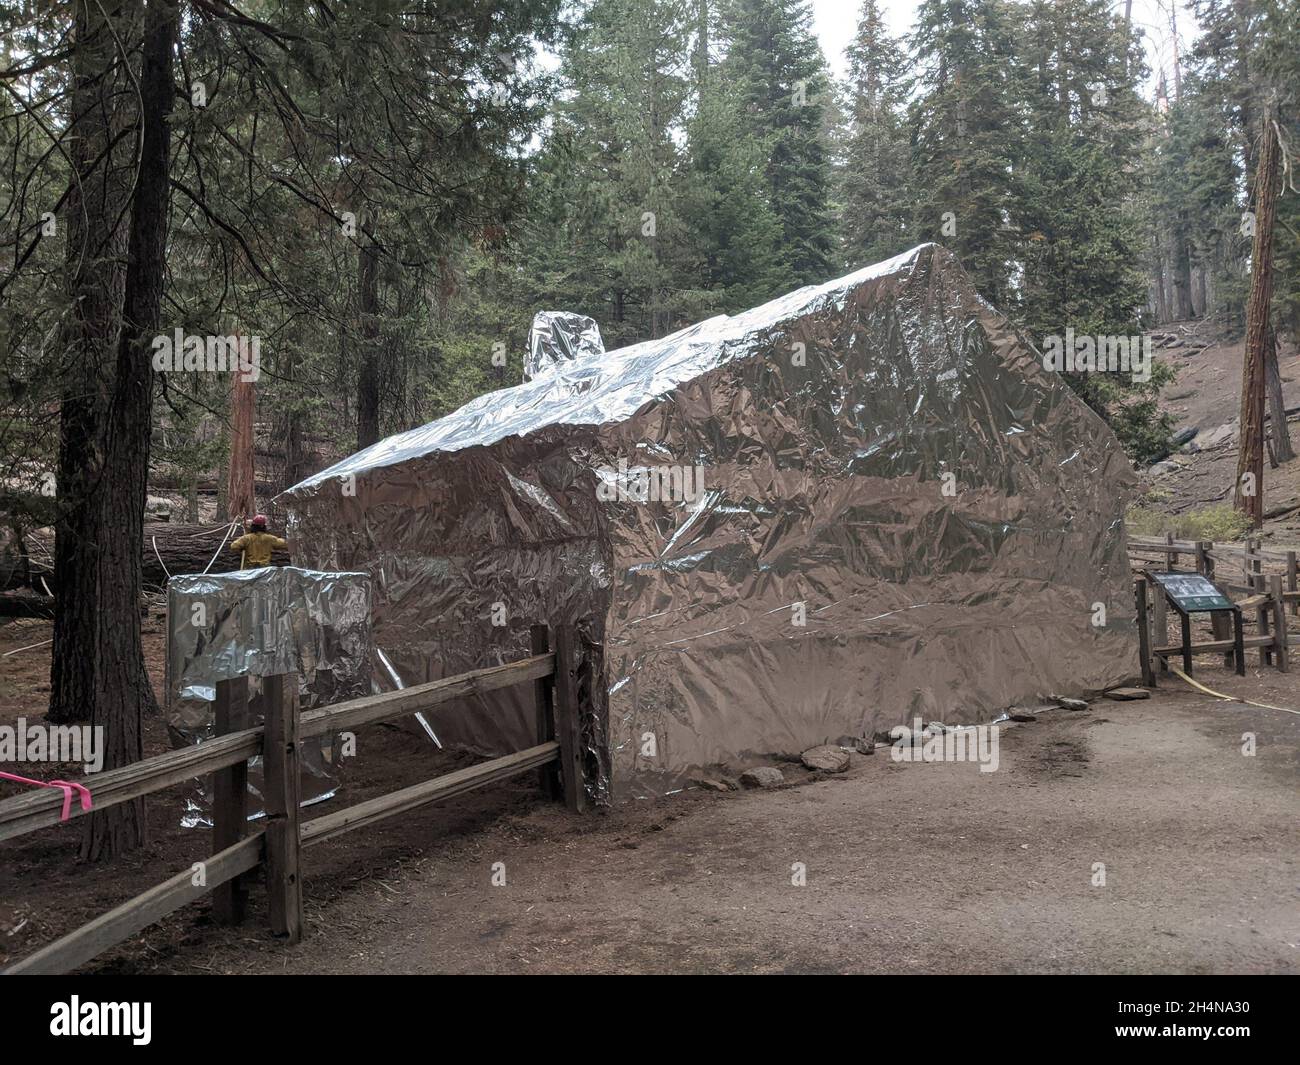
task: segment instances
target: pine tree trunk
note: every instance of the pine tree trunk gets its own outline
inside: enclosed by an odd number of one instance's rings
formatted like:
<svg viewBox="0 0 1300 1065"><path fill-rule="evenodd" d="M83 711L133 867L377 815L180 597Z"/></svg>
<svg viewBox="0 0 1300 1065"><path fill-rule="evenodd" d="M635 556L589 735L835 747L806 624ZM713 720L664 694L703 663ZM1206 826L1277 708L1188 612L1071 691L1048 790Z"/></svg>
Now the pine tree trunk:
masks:
<svg viewBox="0 0 1300 1065"><path fill-rule="evenodd" d="M380 381L378 330L379 296L378 291L378 253L372 236L362 229L359 257L359 316L361 340L357 408L357 448L366 448L380 439L379 425Z"/></svg>
<svg viewBox="0 0 1300 1065"><path fill-rule="evenodd" d="M110 411L105 462L107 473L100 497L103 533L99 555L99 607L107 623L101 626L101 640L93 652L100 665L90 725L103 728L105 751L104 768L113 770L143 758L142 714L157 712L157 704L144 663L139 608L142 579L140 545L142 536L151 438L153 379L150 339L157 333L164 280L170 169L170 130L168 125L174 94L172 67L178 16L175 0L149 0L139 82L142 120L140 156L133 200L122 332L118 350L115 394ZM148 836L143 799L93 812L86 820L81 852L84 859L99 860L113 857L143 844Z"/></svg>
<svg viewBox="0 0 1300 1065"><path fill-rule="evenodd" d="M58 499L54 568L61 591L56 600L52 647L50 720L59 724L90 719L99 689L101 634L106 619L100 600L98 553L103 537L116 534L103 526L100 494L111 477L105 458L107 426L121 331L130 231L128 210L134 160L132 138L126 134L135 116L125 113L134 97L129 72L119 55L117 41L137 39L138 7L128 3L109 11L86 0L75 5L71 75L71 135L66 139L73 177L63 216L66 234L65 290L70 310L60 339L66 365L59 416Z"/></svg>
<svg viewBox="0 0 1300 1065"><path fill-rule="evenodd" d="M1157 239L1155 250L1154 261L1154 281L1157 324L1164 324L1170 320L1169 307L1167 296L1163 251Z"/></svg>
<svg viewBox="0 0 1300 1065"><path fill-rule="evenodd" d="M1185 233L1180 226L1174 233L1174 266L1173 280L1175 300L1175 312L1177 320L1187 320L1195 317L1192 299L1191 262L1189 244Z"/></svg>
<svg viewBox="0 0 1300 1065"><path fill-rule="evenodd" d="M1263 518L1263 457L1265 381L1265 360L1273 279L1273 232L1277 183L1277 146L1270 107L1264 110L1260 151L1256 171L1255 194L1255 230L1252 251L1251 286L1247 302L1245 350L1243 360L1239 455L1234 506L1248 515L1255 526L1261 525Z"/></svg>

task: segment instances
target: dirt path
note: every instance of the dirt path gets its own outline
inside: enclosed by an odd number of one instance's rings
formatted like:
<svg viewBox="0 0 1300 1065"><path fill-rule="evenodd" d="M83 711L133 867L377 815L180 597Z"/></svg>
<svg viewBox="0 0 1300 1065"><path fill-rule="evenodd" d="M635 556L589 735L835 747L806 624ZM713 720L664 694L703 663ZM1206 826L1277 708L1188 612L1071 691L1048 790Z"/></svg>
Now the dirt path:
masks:
<svg viewBox="0 0 1300 1065"><path fill-rule="evenodd" d="M856 759L848 774L781 791L682 795L577 821L555 806L518 809L470 837L435 845L399 872L322 905L309 902L310 937L298 948L283 948L250 929L234 944L227 933L209 938L192 968L210 972L1055 972L1300 972L1300 717L1164 693L1145 703L1098 702L1087 712L1056 711L1002 733L1000 771L981 775L973 765L896 765L884 750ZM1215 672L1213 684L1283 705L1300 703L1293 678L1266 674L1242 682ZM1257 756L1240 753L1245 731L1257 733ZM791 866L806 864L807 886L791 886ZM1091 886L1096 862L1106 863L1106 887ZM506 886L492 887L493 863L504 863ZM193 971L178 957L175 971Z"/></svg>

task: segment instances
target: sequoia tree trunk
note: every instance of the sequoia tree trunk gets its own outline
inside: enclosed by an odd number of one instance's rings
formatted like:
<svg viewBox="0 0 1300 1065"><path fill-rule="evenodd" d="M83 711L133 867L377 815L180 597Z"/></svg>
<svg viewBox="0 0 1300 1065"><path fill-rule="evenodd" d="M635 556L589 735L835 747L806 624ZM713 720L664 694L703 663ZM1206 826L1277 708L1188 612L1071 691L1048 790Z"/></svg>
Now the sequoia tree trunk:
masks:
<svg viewBox="0 0 1300 1065"><path fill-rule="evenodd" d="M255 455L254 424L256 399L255 385L250 376L242 372L232 374L230 388L230 452L223 516L227 521L246 520L256 514L255 483Z"/></svg>

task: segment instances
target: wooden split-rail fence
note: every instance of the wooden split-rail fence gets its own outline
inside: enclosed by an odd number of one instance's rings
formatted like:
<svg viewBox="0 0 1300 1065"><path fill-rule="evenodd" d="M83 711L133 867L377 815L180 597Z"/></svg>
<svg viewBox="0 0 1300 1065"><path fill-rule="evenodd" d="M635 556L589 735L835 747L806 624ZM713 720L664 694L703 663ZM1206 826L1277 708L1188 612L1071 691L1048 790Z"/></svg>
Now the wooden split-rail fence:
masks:
<svg viewBox="0 0 1300 1065"><path fill-rule="evenodd" d="M1166 601L1161 589L1143 576L1134 582L1144 683L1154 684L1156 672L1165 672L1169 659L1185 655L1222 653L1225 666L1241 668L1246 649L1258 650L1261 663L1289 672L1289 649L1300 637L1292 633L1288 616L1300 616L1300 571L1295 550L1264 550L1261 539L1249 538L1239 545L1217 544L1211 541L1176 540L1171 534L1162 539L1129 535L1128 554L1135 568L1153 568L1173 572L1194 572L1206 577L1247 617L1253 617L1257 633L1246 637L1224 612L1211 617L1213 639L1170 643L1168 636Z"/></svg>
<svg viewBox="0 0 1300 1065"><path fill-rule="evenodd" d="M263 677L263 725L248 727L249 693L247 676L217 683L214 739L86 778L95 811L130 801L210 773L213 778L212 851L199 876L190 867L10 966L5 973L60 973L74 969L187 904L212 892L214 915L220 923L239 924L244 920L247 876L260 866L264 874L271 931L295 944L303 931L301 852L334 837L510 777L538 771L543 793L579 812L585 807L579 726L590 688L582 682L577 633L566 625L551 632L545 625L532 627L530 655L518 661L443 678L432 682L300 713L296 675ZM304 821L301 817L299 756L301 741L426 711L454 700L530 683L535 686L536 745ZM0 802L0 842L61 822L64 796L56 790L43 789ZM254 824L247 819L247 764L250 757L263 756L265 818ZM74 803L72 816L86 816Z"/></svg>

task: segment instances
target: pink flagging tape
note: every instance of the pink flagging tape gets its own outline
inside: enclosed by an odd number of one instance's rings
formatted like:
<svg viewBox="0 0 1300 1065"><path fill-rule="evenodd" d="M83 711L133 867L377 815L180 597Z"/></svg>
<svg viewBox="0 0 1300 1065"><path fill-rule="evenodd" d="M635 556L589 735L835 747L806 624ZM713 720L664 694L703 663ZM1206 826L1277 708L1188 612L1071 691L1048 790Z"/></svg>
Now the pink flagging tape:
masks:
<svg viewBox="0 0 1300 1065"><path fill-rule="evenodd" d="M61 789L63 793L63 804L60 821L67 821L71 813L71 803L74 790L78 793L82 812L92 810L92 801L91 794L88 788L80 783L57 780L48 782L27 778L10 773L0 772L0 778L33 786L56 788Z"/></svg>

